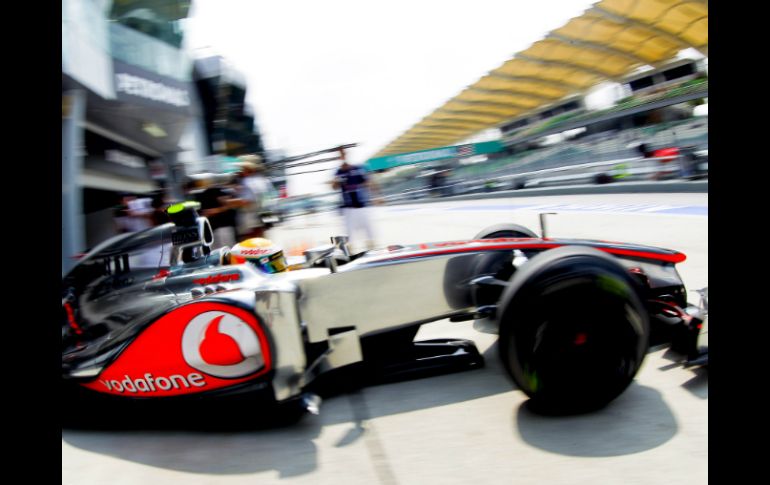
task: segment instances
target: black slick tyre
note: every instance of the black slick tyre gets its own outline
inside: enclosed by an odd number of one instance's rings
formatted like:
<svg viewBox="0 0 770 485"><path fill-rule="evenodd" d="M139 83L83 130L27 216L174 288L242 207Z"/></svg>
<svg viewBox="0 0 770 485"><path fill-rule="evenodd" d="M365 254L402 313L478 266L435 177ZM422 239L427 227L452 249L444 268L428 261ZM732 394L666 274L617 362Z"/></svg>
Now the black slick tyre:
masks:
<svg viewBox="0 0 770 485"><path fill-rule="evenodd" d="M549 250L534 257L517 271L500 299L498 318L500 330L500 353L503 365L520 389L530 397L530 409L546 414L571 414L591 411L603 407L624 391L632 381L642 363L648 346L649 326L647 312L638 295L637 284L614 257L592 248L570 246Z"/></svg>
<svg viewBox="0 0 770 485"><path fill-rule="evenodd" d="M537 238L538 236L531 230L522 225L504 223L485 228L474 237L474 239L509 238Z"/></svg>

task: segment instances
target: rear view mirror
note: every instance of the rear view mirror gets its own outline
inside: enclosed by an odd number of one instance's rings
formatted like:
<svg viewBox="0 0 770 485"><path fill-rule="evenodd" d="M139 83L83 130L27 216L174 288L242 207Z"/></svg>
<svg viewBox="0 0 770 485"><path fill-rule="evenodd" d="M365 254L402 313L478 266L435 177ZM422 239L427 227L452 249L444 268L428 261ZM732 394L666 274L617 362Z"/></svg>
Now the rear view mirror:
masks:
<svg viewBox="0 0 770 485"><path fill-rule="evenodd" d="M328 244L306 250L304 253L306 260L306 267L312 267L319 261L326 260L328 265L333 272L336 272L336 262L334 261L333 254L336 248L336 246L332 244Z"/></svg>

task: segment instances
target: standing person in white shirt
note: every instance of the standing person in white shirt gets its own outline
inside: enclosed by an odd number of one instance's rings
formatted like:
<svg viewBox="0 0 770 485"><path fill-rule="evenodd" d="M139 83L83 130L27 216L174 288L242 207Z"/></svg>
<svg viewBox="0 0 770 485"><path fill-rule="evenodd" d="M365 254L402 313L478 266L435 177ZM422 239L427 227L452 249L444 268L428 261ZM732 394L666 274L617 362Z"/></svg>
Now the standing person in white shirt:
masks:
<svg viewBox="0 0 770 485"><path fill-rule="evenodd" d="M154 212L152 205L152 199L148 197L143 197L139 198L131 194L125 194L122 199L122 205L121 216L116 218L119 232L123 233L128 232L138 232L146 229L152 227L152 216Z"/></svg>
<svg viewBox="0 0 770 485"><path fill-rule="evenodd" d="M247 238L264 237L265 227L260 214L265 210L272 188L272 184L264 175L265 169L260 157L253 155L239 156L241 169L239 173L240 198L248 202L240 209L238 230L240 239Z"/></svg>
<svg viewBox="0 0 770 485"><path fill-rule="evenodd" d="M125 208L123 212L123 216L116 219L120 232L139 232L153 227L153 216L155 212L152 203L152 197L138 197L128 194L123 196L123 204ZM161 262L160 254L154 247L131 255L130 264L133 267L138 267L145 268L158 266Z"/></svg>

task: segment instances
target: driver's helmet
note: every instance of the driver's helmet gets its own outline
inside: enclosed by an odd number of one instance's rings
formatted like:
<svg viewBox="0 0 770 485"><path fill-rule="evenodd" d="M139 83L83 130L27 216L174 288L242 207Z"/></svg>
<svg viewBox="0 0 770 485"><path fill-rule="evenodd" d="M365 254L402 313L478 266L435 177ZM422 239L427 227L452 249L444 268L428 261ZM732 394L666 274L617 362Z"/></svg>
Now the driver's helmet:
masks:
<svg viewBox="0 0 770 485"><path fill-rule="evenodd" d="M282 248L276 245L270 240L263 238L252 238L241 242L232 247L230 253L230 257L231 263L236 264L249 263L266 273L278 273L286 270L287 264Z"/></svg>

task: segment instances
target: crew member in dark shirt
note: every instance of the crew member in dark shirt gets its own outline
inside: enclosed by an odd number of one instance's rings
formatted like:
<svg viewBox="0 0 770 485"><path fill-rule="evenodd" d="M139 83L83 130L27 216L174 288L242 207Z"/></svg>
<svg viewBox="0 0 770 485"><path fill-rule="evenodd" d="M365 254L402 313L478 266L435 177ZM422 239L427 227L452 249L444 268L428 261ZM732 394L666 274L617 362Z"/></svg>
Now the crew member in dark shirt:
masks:
<svg viewBox="0 0 770 485"><path fill-rule="evenodd" d="M365 233L367 249L374 247L375 239L369 213L370 192L369 181L365 170L361 167L350 165L347 161L344 149L340 149L340 156L342 163L336 172L332 186L341 191L342 201L341 208L347 234L352 244L357 232Z"/></svg>
<svg viewBox="0 0 770 485"><path fill-rule="evenodd" d="M197 195L197 199L201 204L201 215L207 217L214 233L214 248L225 246L231 247L236 244L237 209L243 205L243 201L237 198L235 191L231 188L227 186L220 186L212 184L205 188L202 192Z"/></svg>

